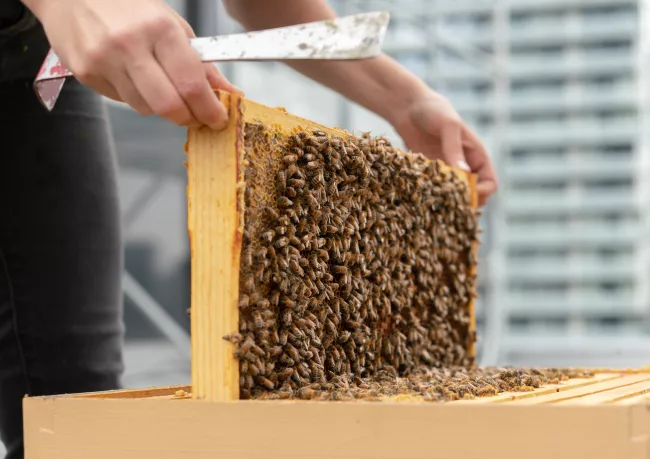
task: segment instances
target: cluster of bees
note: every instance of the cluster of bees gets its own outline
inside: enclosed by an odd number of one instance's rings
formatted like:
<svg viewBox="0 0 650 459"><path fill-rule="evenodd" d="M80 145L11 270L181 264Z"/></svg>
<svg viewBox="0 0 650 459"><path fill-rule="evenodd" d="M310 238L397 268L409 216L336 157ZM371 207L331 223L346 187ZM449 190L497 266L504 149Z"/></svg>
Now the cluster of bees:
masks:
<svg viewBox="0 0 650 459"><path fill-rule="evenodd" d="M494 396L504 392L525 392L532 391L544 385L555 384L573 378L588 378L594 375L586 371L568 369L486 368L422 368L403 377L399 376L392 368L382 370L371 378L350 378L344 375L336 377L328 383L314 383L294 391L283 390L261 393L255 398L265 400L292 399L323 400L335 400L346 401L353 400L376 401L388 400L405 401L428 401L432 402L462 400L470 400L479 397Z"/></svg>
<svg viewBox="0 0 650 459"><path fill-rule="evenodd" d="M240 367L240 393L242 398L299 397L324 391L335 397L344 388L368 389L374 394L382 377L403 378L416 385L418 378L437 368L470 368L474 363L469 349L474 338L470 324L470 306L475 290L475 263L472 247L477 237L477 218L466 183L438 162L426 160L420 155L400 152L385 138L365 135L342 138L318 130L289 133L260 124L247 124L245 135L245 221L242 244L240 274L239 333L224 337L234 343Z"/></svg>

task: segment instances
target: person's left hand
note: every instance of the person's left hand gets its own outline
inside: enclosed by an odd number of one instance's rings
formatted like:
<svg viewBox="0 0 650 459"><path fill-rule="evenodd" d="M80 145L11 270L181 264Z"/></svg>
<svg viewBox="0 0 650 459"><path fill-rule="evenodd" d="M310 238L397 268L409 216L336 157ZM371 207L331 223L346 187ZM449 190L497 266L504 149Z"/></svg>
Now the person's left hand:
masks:
<svg viewBox="0 0 650 459"><path fill-rule="evenodd" d="M490 159L483 144L478 137L467 125L448 101L439 94L427 88L403 109L394 114L392 123L397 132L402 138L408 149L422 154L431 159L442 159L446 164L476 173L478 177L477 191L479 196L479 205L483 206L491 195L495 193L498 187L497 178Z"/></svg>

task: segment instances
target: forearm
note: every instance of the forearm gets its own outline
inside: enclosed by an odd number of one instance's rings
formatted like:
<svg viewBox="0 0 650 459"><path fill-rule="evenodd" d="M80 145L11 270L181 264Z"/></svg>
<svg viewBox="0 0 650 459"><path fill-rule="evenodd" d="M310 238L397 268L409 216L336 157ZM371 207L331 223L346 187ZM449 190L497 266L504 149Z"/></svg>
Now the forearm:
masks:
<svg viewBox="0 0 650 459"><path fill-rule="evenodd" d="M392 123L400 108L420 96L427 87L420 80L391 58L384 54L376 58L354 61L324 61L309 60L284 62L289 66L317 82L338 92L349 99L370 110ZM334 18L337 16L325 0L223 0L231 16L247 30L258 30Z"/></svg>

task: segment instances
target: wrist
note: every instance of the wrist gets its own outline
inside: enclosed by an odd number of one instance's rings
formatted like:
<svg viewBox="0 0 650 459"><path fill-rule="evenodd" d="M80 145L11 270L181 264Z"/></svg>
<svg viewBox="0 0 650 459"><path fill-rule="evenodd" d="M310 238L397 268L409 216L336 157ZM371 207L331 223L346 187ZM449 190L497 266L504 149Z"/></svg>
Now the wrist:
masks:
<svg viewBox="0 0 650 459"><path fill-rule="evenodd" d="M52 6L52 4L57 3L56 0L21 0L21 3L25 6L31 11L33 15L37 17L42 24L43 21L43 17L45 13L46 6Z"/></svg>
<svg viewBox="0 0 650 459"><path fill-rule="evenodd" d="M395 62L394 68L384 74L390 75L389 83L381 97L377 98L379 105L375 111L380 116L396 128L400 125L408 121L410 111L413 104L429 96L432 92L430 88L419 78Z"/></svg>

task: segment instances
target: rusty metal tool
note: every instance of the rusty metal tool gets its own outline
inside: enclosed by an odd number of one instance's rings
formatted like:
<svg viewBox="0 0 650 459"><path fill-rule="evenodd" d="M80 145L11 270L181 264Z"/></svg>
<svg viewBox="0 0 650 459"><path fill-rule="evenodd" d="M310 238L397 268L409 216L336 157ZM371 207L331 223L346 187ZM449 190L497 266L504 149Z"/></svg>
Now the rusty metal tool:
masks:
<svg viewBox="0 0 650 459"><path fill-rule="evenodd" d="M354 60L370 58L379 55L389 20L389 13L382 11L352 15L339 18L253 32L190 39L191 46L200 55L202 62L279 60L302 59L325 60ZM53 109L66 78L74 76L59 59L54 51L50 49L34 82L34 88L41 103L49 110Z"/></svg>

